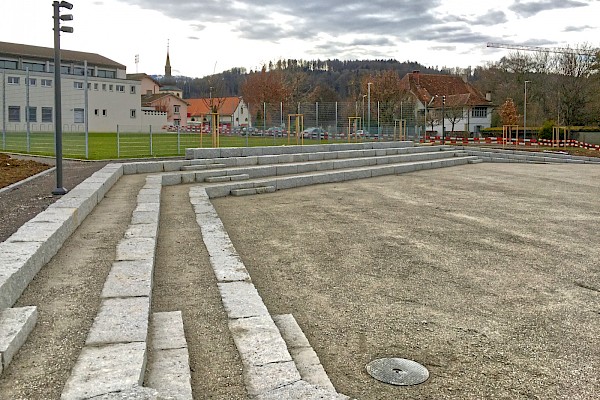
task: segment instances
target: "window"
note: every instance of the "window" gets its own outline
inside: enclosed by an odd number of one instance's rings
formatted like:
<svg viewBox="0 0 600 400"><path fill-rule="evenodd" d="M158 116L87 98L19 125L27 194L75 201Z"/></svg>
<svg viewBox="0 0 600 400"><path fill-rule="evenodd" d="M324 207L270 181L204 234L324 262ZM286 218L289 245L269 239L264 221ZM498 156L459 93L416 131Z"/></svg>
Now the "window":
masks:
<svg viewBox="0 0 600 400"><path fill-rule="evenodd" d="M92 84L91 83L87 83L87 89L90 90L91 90L92 86Z"/></svg>
<svg viewBox="0 0 600 400"><path fill-rule="evenodd" d="M180 106L178 105L174 105L174 113L179 113L180 111Z"/></svg>
<svg viewBox="0 0 600 400"><path fill-rule="evenodd" d="M42 107L42 122L50 123L53 122L53 111L52 107Z"/></svg>
<svg viewBox="0 0 600 400"><path fill-rule="evenodd" d="M136 88L135 86L131 86L130 88L130 92L131 94L135 94L136 92Z"/></svg>
<svg viewBox="0 0 600 400"><path fill-rule="evenodd" d="M94 115L97 116L99 116L99 109L95 109L94 111Z"/></svg>
<svg viewBox="0 0 600 400"><path fill-rule="evenodd" d="M113 91L113 86L111 83L109 86L109 91Z"/></svg>
<svg viewBox="0 0 600 400"><path fill-rule="evenodd" d="M74 75L83 76L84 76L84 71L85 71L83 67L74 67L73 72Z"/></svg>
<svg viewBox="0 0 600 400"><path fill-rule="evenodd" d="M477 118L483 118L487 117L487 107L474 107L472 110L472 117Z"/></svg>
<svg viewBox="0 0 600 400"><path fill-rule="evenodd" d="M136 118L136 109L131 109L130 112L130 117L132 118Z"/></svg>
<svg viewBox="0 0 600 400"><path fill-rule="evenodd" d="M20 77L10 76L8 76L7 81L8 85L9 84L19 85L20 83Z"/></svg>
<svg viewBox="0 0 600 400"><path fill-rule="evenodd" d="M52 87L52 80L50 79L41 79L41 86L44 87Z"/></svg>
<svg viewBox="0 0 600 400"><path fill-rule="evenodd" d="M84 109L80 108L75 108L74 111L74 123L84 123L85 119L85 116Z"/></svg>
<svg viewBox="0 0 600 400"><path fill-rule="evenodd" d="M99 90L99 84L98 83L94 83L94 90Z"/></svg>
<svg viewBox="0 0 600 400"><path fill-rule="evenodd" d="M41 72L45 72L45 64L37 63L23 62L22 65L23 69L25 70L29 69L29 71Z"/></svg>
<svg viewBox="0 0 600 400"><path fill-rule="evenodd" d="M119 92L124 92L125 90L125 86L123 85L116 85L116 91Z"/></svg>
<svg viewBox="0 0 600 400"><path fill-rule="evenodd" d="M61 72L61 74L71 74L71 67L69 66L61 66L60 70Z"/></svg>
<svg viewBox="0 0 600 400"><path fill-rule="evenodd" d="M74 84L73 83L75 89L83 89L84 87L84 86L83 82L75 81Z"/></svg>
<svg viewBox="0 0 600 400"><path fill-rule="evenodd" d="M36 86L37 80L36 78L28 78L30 79L25 79L25 84L31 86Z"/></svg>
<svg viewBox="0 0 600 400"><path fill-rule="evenodd" d="M107 110L105 109L102 110L102 115L105 116L107 116Z"/></svg>
<svg viewBox="0 0 600 400"><path fill-rule="evenodd" d="M240 109L240 114L244 114L244 108L242 105Z"/></svg>
<svg viewBox="0 0 600 400"><path fill-rule="evenodd" d="M27 120L30 122L37 122L37 107L28 107L27 112Z"/></svg>
<svg viewBox="0 0 600 400"><path fill-rule="evenodd" d="M0 61L0 69L13 69L13 70L17 69L17 61L1 60Z"/></svg>
<svg viewBox="0 0 600 400"><path fill-rule="evenodd" d="M97 74L98 77L107 78L116 78L116 72L107 70L98 69Z"/></svg>
<svg viewBox="0 0 600 400"><path fill-rule="evenodd" d="M105 91L107 90L107 85L106 84L102 84L102 90Z"/></svg>
<svg viewBox="0 0 600 400"><path fill-rule="evenodd" d="M20 122L20 106L9 106L8 109L8 118L9 122Z"/></svg>

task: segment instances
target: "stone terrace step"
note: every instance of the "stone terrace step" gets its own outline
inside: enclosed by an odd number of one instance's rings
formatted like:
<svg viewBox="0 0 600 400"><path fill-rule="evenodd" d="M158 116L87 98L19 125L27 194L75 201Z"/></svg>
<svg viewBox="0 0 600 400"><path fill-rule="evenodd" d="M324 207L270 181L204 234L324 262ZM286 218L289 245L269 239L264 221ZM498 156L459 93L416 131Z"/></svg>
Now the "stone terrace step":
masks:
<svg viewBox="0 0 600 400"><path fill-rule="evenodd" d="M324 183L331 183L357 179L361 179L385 175L399 174L421 170L454 166L467 164L469 161L478 159L474 156L468 156L460 157L454 157L392 164L376 165L334 170L321 171L264 178L255 181L216 184L205 188L210 198L222 197L232 194L232 191L236 190L236 195L245 195L254 194L252 190L244 191L237 191L241 189L249 189L262 187L273 186L278 190L287 189Z"/></svg>
<svg viewBox="0 0 600 400"><path fill-rule="evenodd" d="M152 356L151 361L148 366L147 386L156 390L165 397L185 400L192 399L191 377L189 365L189 355L184 330L182 315L180 311L162 312L153 313L150 328Z"/></svg>
<svg viewBox="0 0 600 400"><path fill-rule="evenodd" d="M13 357L25 341L27 337L34 327L37 319L37 307L33 306L18 308L11 308L0 310L0 374L10 363Z"/></svg>

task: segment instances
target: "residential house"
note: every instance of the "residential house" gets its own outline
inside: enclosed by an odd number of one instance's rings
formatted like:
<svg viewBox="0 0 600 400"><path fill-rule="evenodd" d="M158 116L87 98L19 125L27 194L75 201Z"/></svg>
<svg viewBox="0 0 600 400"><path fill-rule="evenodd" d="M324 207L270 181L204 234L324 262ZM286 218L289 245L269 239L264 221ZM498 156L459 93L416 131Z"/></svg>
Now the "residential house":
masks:
<svg viewBox="0 0 600 400"><path fill-rule="evenodd" d="M416 107L416 119L418 126L414 130L421 132L421 136L442 136L442 127L447 135L453 131L477 136L481 130L491 126L491 116L494 105L491 101L490 94L484 95L464 79L458 76L427 74L423 74L418 71L414 71L401 78L401 89L407 92L415 99ZM431 119L435 122L432 130ZM441 116L443 110L444 115L443 122ZM427 128L424 127L427 120Z"/></svg>
<svg viewBox="0 0 600 400"><path fill-rule="evenodd" d="M180 97L168 92L162 92L154 94L146 94L141 96L142 109L149 112L153 111L162 113L166 113L166 125L177 126L186 126L188 122L188 103Z"/></svg>
<svg viewBox="0 0 600 400"><path fill-rule="evenodd" d="M118 125L123 130L138 130L140 126L161 125L161 117L144 115L141 110L140 93L140 81L127 79L126 66L101 55L79 51L61 50L61 93L62 101L61 114L64 132L115 132ZM37 131L50 132L54 131L55 110L54 97L54 49L50 48L13 43L0 42L0 127L3 132L14 132Z"/></svg>
<svg viewBox="0 0 600 400"><path fill-rule="evenodd" d="M251 126L251 120L247 105L241 97L222 97L218 98L206 98L186 99L190 105L188 109L189 121L189 125L205 125L210 123L211 108L216 109L220 119L220 123L225 130Z"/></svg>
<svg viewBox="0 0 600 400"><path fill-rule="evenodd" d="M159 81L148 75L144 73L138 73L134 74L127 74L127 79L133 80L140 81L141 87L141 95L147 95L156 94L160 93L161 85Z"/></svg>

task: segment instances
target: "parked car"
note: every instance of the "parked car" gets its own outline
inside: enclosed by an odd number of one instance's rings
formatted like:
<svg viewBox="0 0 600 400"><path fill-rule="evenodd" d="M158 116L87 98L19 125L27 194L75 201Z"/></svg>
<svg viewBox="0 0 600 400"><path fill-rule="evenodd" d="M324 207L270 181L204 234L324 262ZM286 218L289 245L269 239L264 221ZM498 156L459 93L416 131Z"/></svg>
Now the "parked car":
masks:
<svg viewBox="0 0 600 400"><path fill-rule="evenodd" d="M302 136L303 138L307 138L316 139L320 137L322 139L326 137L325 131L321 128L316 127L312 127L306 129L302 131Z"/></svg>

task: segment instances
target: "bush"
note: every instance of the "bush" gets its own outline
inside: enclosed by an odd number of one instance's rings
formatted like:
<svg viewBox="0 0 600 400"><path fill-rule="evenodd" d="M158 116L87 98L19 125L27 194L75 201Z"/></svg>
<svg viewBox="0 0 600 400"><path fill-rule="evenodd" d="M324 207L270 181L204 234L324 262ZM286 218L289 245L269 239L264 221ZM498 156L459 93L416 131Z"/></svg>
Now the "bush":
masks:
<svg viewBox="0 0 600 400"><path fill-rule="evenodd" d="M553 127L554 129L555 122L552 120L546 120L540 129L538 133L538 138L541 139L548 139L548 140L552 139Z"/></svg>

